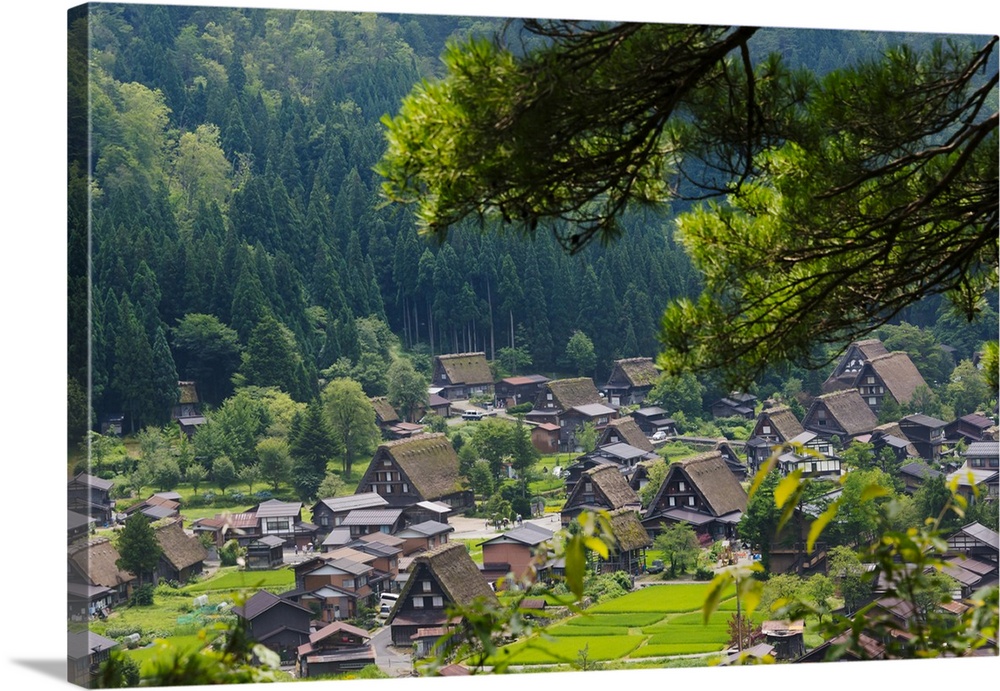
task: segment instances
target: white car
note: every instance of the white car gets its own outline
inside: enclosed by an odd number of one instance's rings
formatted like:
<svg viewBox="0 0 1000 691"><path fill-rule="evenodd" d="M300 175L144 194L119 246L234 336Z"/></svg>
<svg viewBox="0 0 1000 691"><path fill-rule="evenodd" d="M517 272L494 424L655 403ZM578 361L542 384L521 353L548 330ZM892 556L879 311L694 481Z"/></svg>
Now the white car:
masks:
<svg viewBox="0 0 1000 691"><path fill-rule="evenodd" d="M481 420L485 415L484 411L478 410L467 410L462 413L462 420Z"/></svg>
<svg viewBox="0 0 1000 691"><path fill-rule="evenodd" d="M651 438L654 441L661 441L666 439L666 432L661 430L656 432L655 432Z"/></svg>

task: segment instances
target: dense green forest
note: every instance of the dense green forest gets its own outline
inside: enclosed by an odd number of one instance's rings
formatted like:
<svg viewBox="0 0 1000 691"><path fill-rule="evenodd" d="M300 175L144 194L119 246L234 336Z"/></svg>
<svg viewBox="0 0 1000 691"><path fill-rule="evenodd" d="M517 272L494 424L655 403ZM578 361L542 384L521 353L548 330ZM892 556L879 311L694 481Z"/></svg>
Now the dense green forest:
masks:
<svg viewBox="0 0 1000 691"><path fill-rule="evenodd" d="M90 115L88 139L82 122L70 126L70 391L79 399L90 381L94 419L71 418L73 440L105 414L125 412L130 430L164 422L181 378L197 380L203 402L217 406L234 392L234 382L281 388L300 402L316 397L319 378L384 371L389 363L380 331L389 329L415 358L445 352L484 351L492 361L516 347L524 367L547 373L565 369L564 350L574 331L583 330L594 344L596 380L606 376L615 358L656 355L659 313L671 298L697 295L700 283L684 252L673 241L670 211L634 210L623 221L628 240L567 255L547 233L528 241L513 232L481 233L476 225L451 230L449 241L439 246L419 237L408 208L383 204L374 167L384 148L382 117L393 112L416 82L436 77L446 41L502 29L503 20L254 9L93 5L87 19L70 24L70 112ZM820 72L887 45L892 35L823 31L769 30L756 37L762 55L773 49ZM971 331L954 320L941 300L930 300L903 316L967 358L984 339L995 337L996 305L987 306L983 326ZM784 370L760 386L778 388L787 376L820 381L825 375ZM365 393L384 393L374 376Z"/></svg>

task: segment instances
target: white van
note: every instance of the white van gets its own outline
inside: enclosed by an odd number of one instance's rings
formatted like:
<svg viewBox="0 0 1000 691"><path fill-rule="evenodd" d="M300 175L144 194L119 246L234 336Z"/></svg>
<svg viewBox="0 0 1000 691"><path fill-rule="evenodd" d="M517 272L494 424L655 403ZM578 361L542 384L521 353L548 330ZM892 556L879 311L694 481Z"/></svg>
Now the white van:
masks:
<svg viewBox="0 0 1000 691"><path fill-rule="evenodd" d="M399 594L395 593L389 593L385 592L380 595L379 605L387 605L391 607L395 604L399 597Z"/></svg>
<svg viewBox="0 0 1000 691"><path fill-rule="evenodd" d="M481 420L484 416L483 412L479 410L468 410L463 412L461 416L463 420Z"/></svg>

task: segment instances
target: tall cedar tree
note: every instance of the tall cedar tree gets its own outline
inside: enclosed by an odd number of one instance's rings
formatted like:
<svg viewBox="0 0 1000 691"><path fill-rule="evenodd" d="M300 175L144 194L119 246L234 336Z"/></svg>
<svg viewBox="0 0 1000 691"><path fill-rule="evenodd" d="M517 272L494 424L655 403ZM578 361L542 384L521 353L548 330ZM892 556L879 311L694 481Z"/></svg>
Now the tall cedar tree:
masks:
<svg viewBox="0 0 1000 691"><path fill-rule="evenodd" d="M294 461L292 473L293 483L300 498L306 500L314 497L325 476L328 463L342 450L334 436L319 400L315 400L309 404L304 412L297 413L293 419L289 437L289 450Z"/></svg>
<svg viewBox="0 0 1000 691"><path fill-rule="evenodd" d="M141 587L147 575L152 575L163 553L162 549L156 538L150 519L141 513L135 513L127 520L123 529L119 534L115 542L115 546L119 554L119 558L116 562L116 566L135 575Z"/></svg>

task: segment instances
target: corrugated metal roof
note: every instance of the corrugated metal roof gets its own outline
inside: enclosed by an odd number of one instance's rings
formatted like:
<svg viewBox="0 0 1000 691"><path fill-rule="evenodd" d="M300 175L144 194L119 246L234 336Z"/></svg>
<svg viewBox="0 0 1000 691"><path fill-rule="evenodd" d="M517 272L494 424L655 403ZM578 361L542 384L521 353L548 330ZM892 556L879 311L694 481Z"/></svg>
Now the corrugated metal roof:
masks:
<svg viewBox="0 0 1000 691"><path fill-rule="evenodd" d="M278 500L272 499L261 503L258 507L256 513L259 518L287 516L293 516L301 512L302 502L282 502Z"/></svg>
<svg viewBox="0 0 1000 691"><path fill-rule="evenodd" d="M357 509L349 512L340 525L345 526L380 525L391 525L397 521L402 513L402 509Z"/></svg>

